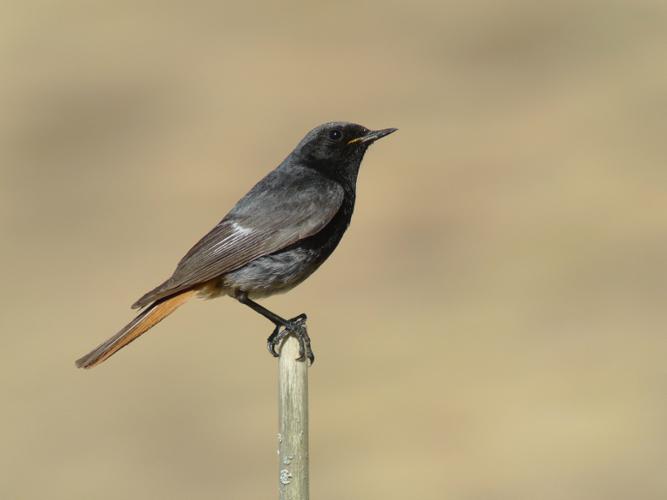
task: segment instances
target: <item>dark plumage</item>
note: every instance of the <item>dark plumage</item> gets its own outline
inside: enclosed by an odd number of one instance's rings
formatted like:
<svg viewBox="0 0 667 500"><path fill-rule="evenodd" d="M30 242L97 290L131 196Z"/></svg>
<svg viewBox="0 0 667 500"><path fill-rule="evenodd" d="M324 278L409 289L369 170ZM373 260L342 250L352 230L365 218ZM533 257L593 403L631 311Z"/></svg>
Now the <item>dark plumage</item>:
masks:
<svg viewBox="0 0 667 500"><path fill-rule="evenodd" d="M349 224L354 207L357 176L360 164L369 145L397 129L371 131L359 125L345 122L330 122L311 130L281 164L253 187L213 229L207 234L182 258L172 276L163 283L140 298L132 307L146 309L121 331L87 355L77 361L77 366L88 368L100 363L153 326L194 294L210 298L222 295L230 295L270 319L277 326L268 341L269 350L276 356L275 346L290 332L300 339L302 357L314 360L305 326L305 314L287 321L251 300L287 291L300 283L316 270L336 248Z"/></svg>

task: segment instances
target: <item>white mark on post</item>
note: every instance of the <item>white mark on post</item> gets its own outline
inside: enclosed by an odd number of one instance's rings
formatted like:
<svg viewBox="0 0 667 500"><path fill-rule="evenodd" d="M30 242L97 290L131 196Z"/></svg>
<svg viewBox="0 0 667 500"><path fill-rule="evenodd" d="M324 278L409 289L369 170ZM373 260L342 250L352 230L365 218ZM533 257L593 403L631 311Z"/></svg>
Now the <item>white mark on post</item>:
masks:
<svg viewBox="0 0 667 500"><path fill-rule="evenodd" d="M282 469L280 472L280 482L282 485L286 485L290 483L293 476L292 475L289 471L288 469Z"/></svg>

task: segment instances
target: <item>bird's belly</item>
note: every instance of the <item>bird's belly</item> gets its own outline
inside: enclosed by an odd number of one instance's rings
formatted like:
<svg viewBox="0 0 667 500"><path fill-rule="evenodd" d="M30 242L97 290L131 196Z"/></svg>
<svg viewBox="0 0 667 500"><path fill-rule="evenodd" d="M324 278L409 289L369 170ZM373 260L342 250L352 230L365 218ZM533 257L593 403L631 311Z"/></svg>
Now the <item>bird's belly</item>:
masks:
<svg viewBox="0 0 667 500"><path fill-rule="evenodd" d="M279 293L284 293L298 285L317 269L322 262L319 258L318 252L312 249L300 248L295 248L258 258L241 268L228 273L221 278L221 287L232 292L242 291L247 293L250 298L260 298Z"/></svg>

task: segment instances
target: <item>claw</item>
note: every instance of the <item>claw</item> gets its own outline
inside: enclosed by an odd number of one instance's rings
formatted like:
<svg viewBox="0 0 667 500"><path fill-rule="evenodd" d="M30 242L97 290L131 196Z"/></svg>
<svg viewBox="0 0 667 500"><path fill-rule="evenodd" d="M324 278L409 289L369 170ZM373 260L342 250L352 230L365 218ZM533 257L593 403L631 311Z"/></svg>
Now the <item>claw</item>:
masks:
<svg viewBox="0 0 667 500"><path fill-rule="evenodd" d="M280 330L281 326L279 324L267 339L267 348L270 354L274 357L279 357L279 353L275 348L280 345L283 340L289 333L287 329Z"/></svg>
<svg viewBox="0 0 667 500"><path fill-rule="evenodd" d="M272 333L267 340L267 348L273 357L278 357L279 353L276 349L289 334L293 334L299 342L299 354L298 361L304 361L308 359L311 366L314 362L314 355L311 348L311 342L307 332L306 323L307 318L306 314L302 314L289 320L286 325L277 325Z"/></svg>

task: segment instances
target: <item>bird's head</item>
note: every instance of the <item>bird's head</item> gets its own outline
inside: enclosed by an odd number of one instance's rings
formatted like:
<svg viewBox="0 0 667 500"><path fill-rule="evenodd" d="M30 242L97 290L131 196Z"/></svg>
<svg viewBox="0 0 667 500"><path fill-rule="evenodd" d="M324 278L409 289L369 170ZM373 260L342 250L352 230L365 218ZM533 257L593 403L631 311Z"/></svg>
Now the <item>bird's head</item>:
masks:
<svg viewBox="0 0 667 500"><path fill-rule="evenodd" d="M392 128L377 130L370 130L360 125L347 122L328 122L312 129L300 142L295 149L293 154L308 165L318 169L326 170L353 169L357 170L367 148L375 141L392 133L398 129Z"/></svg>

